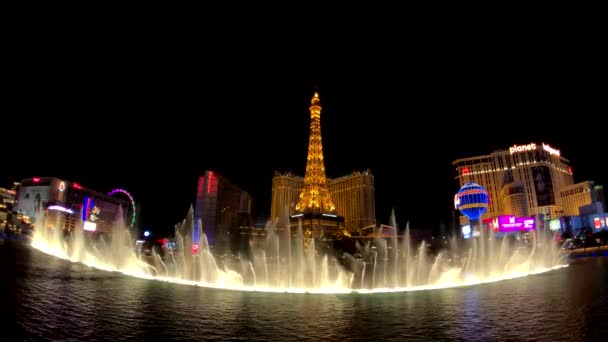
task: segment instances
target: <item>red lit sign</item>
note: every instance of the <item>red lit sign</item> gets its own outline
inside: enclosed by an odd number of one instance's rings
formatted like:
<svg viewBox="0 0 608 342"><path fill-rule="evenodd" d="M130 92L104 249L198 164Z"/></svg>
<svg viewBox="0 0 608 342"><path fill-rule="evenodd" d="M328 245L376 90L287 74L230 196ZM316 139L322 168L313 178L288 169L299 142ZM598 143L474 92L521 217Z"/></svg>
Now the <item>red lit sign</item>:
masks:
<svg viewBox="0 0 608 342"><path fill-rule="evenodd" d="M568 173L572 174L572 167L568 167Z"/></svg>
<svg viewBox="0 0 608 342"><path fill-rule="evenodd" d="M192 254L197 254L198 250L198 246L199 248L198 244L193 244L192 247Z"/></svg>
<svg viewBox="0 0 608 342"><path fill-rule="evenodd" d="M597 229L601 228L600 219L601 218L596 218L598 217L594 218L594 227Z"/></svg>
<svg viewBox="0 0 608 342"><path fill-rule="evenodd" d="M197 196L202 196L204 188L204 180L205 180L204 176L201 176L199 179L197 191Z"/></svg>
<svg viewBox="0 0 608 342"><path fill-rule="evenodd" d="M33 180L34 183L36 183L40 182L40 178L36 177L34 177Z"/></svg>
<svg viewBox="0 0 608 342"><path fill-rule="evenodd" d="M462 175L466 175L469 174L470 171L468 167L463 167L461 171Z"/></svg>
<svg viewBox="0 0 608 342"><path fill-rule="evenodd" d="M82 190L82 186L76 183L73 183L73 187L80 190L81 188Z"/></svg>

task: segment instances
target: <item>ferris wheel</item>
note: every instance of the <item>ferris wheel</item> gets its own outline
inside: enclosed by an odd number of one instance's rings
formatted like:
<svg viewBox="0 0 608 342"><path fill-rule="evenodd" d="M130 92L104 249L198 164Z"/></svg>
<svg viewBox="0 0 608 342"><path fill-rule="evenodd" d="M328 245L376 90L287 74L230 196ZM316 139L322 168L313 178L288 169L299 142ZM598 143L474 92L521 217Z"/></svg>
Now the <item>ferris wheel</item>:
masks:
<svg viewBox="0 0 608 342"><path fill-rule="evenodd" d="M119 188L115 189L114 189L107 194L111 196L118 193L121 193L125 195L129 198L131 204L132 212L131 222L130 226L134 228L136 217L136 207L135 202L131 194L127 191L123 189Z"/></svg>

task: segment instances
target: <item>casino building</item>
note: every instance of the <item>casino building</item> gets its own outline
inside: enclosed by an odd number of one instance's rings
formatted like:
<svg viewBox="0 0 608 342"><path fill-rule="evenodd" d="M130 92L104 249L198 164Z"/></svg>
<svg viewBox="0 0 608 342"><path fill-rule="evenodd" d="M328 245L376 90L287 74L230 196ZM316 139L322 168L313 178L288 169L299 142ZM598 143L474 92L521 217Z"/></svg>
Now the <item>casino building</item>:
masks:
<svg viewBox="0 0 608 342"><path fill-rule="evenodd" d="M207 169L204 174L199 177L194 214L194 228L192 234L181 232L185 235L192 236L193 242L196 246L200 238L202 232L207 237L209 245L214 247L218 251L222 251L229 247L231 238L240 237L239 226L251 226L251 214L253 198L250 194L216 172Z"/></svg>
<svg viewBox="0 0 608 342"><path fill-rule="evenodd" d="M329 193L335 205L337 214L343 216L346 230L350 233L358 232L366 227L375 226L376 222L375 213L374 177L369 169L364 171L355 171L350 174L336 178L327 178ZM295 206L304 187L304 178L290 173L280 173L276 172L272 180L271 216L276 222L278 227L286 227L289 222L289 216L296 213Z"/></svg>
<svg viewBox="0 0 608 342"><path fill-rule="evenodd" d="M76 183L52 177L32 177L34 178L23 179L17 191L15 211L28 218L30 222L36 224L39 219L44 218L48 227L61 229L68 232L78 229L103 234L110 233L114 223L121 218L127 224L127 219L133 216L133 208L128 201L121 198L115 197L86 188Z"/></svg>
<svg viewBox="0 0 608 342"><path fill-rule="evenodd" d="M482 218L487 220L505 215L519 217L532 217L537 215L545 220L555 219L568 215L580 215L580 208L594 205L598 210L605 211L603 188L590 181L574 183L573 173L570 161L562 156L560 150L552 147L545 143L531 143L524 145L515 145L503 150L496 151L487 155L458 159L452 162L457 173L456 178L461 186L470 182L474 182L484 187L488 191L490 203ZM463 226L466 222L466 217L461 217L460 221Z"/></svg>

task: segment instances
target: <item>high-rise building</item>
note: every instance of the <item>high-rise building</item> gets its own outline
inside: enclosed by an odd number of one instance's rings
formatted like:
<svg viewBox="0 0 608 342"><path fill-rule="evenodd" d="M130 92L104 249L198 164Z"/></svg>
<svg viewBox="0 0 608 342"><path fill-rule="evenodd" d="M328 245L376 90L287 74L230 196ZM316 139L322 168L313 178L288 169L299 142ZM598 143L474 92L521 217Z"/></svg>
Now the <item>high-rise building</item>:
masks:
<svg viewBox="0 0 608 342"><path fill-rule="evenodd" d="M594 201L590 191L585 192L585 199L570 200L564 192L579 187L574 184L572 168L569 161L561 155L560 151L544 143L532 143L525 145L515 145L505 150L495 151L488 155L459 159L453 161L457 174L456 178L462 187L465 183L472 182L480 184L488 191L490 203L486 212L483 216L484 220L502 215L527 216L541 215L546 219L558 218L569 213L577 211L578 207L573 209L576 205ZM461 224L465 223L466 219L461 216Z"/></svg>
<svg viewBox="0 0 608 342"><path fill-rule="evenodd" d="M299 196L303 189L304 185L304 178L290 173L281 173L275 172L272 182L271 213L270 219L274 222L276 222L277 227L287 227L289 220L289 216L295 213L296 205L299 199Z"/></svg>
<svg viewBox="0 0 608 342"><path fill-rule="evenodd" d="M334 179L327 178L330 196L334 202L337 214L344 217L346 230L350 233L361 230L361 228L376 224L375 213L374 178L370 170L361 172L357 172ZM286 227L289 222L289 216L296 213L296 204L304 187L304 178L290 173L275 173L272 182L271 219L276 222L278 227Z"/></svg>
<svg viewBox="0 0 608 342"><path fill-rule="evenodd" d="M16 188L10 189L0 188L0 234L3 231L7 221L10 216L10 214L13 210L13 206L15 202ZM16 186L19 183L15 183Z"/></svg>
<svg viewBox="0 0 608 342"><path fill-rule="evenodd" d="M593 203L598 203L603 212L605 209L604 204L603 187L594 185L594 181L585 181L562 188L559 193L560 194L563 210L563 214L567 216L577 216L581 215L580 208L584 206L590 205Z"/></svg>
<svg viewBox="0 0 608 342"><path fill-rule="evenodd" d="M223 250L229 247L231 241L230 236L232 234L240 235L239 228L243 224L242 220L243 216L250 217L253 198L248 193L229 181L224 177L212 171L207 170L204 175L199 178L197 190L197 194L194 215L194 228L192 234L193 243L197 244L199 240L201 231L205 233L209 243L217 251Z"/></svg>
<svg viewBox="0 0 608 342"><path fill-rule="evenodd" d="M8 210L12 210L12 207L15 202L16 190L14 189L10 189L0 188L0 209Z"/></svg>
<svg viewBox="0 0 608 342"><path fill-rule="evenodd" d="M334 202L337 214L344 217L346 230L350 233L362 230L361 228L376 224L375 213L374 178L370 171L369 170L362 172L353 172L352 174L337 178L328 180L329 182L330 195Z"/></svg>

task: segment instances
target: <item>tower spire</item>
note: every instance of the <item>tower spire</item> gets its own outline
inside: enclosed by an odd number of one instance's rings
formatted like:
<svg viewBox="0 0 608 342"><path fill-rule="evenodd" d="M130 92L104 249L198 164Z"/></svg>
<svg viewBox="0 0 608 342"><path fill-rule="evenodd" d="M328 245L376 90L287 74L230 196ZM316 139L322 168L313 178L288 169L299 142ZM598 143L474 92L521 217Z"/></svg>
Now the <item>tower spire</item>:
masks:
<svg viewBox="0 0 608 342"><path fill-rule="evenodd" d="M309 107L311 119L310 128L309 144L306 169L304 180L304 188L300 195L300 199L296 206L296 210L302 212L309 210L317 210L323 212L335 212L335 207L330 197L326 179L322 146L320 118L321 109L320 98L318 92L315 87L315 91L311 101L311 106Z"/></svg>

